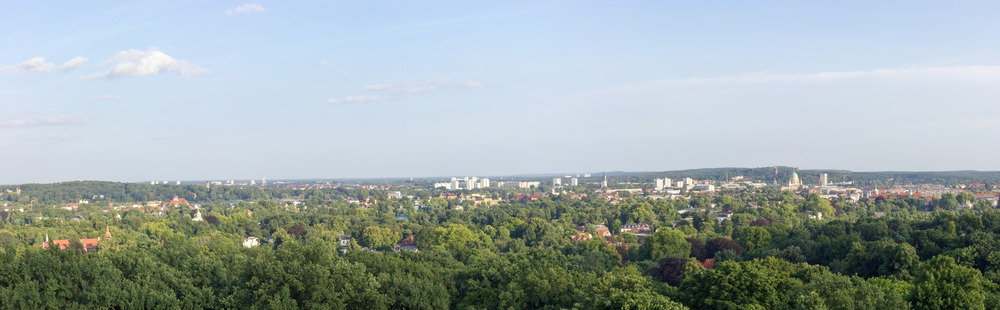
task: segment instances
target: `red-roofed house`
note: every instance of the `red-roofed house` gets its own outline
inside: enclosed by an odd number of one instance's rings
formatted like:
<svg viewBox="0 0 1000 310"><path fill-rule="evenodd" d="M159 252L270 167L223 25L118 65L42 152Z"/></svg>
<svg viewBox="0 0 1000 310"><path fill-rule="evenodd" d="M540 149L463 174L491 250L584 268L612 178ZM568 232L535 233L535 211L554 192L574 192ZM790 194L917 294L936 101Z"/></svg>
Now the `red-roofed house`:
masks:
<svg viewBox="0 0 1000 310"><path fill-rule="evenodd" d="M99 249L99 243L102 239L100 237L96 238L79 239L82 246L82 251L85 253ZM43 249L47 250L50 248L50 244L57 246L61 250L65 250L70 247L70 241L67 239L53 240L50 242L46 234L46 239L42 246ZM109 227L106 227L105 237L111 238Z"/></svg>
<svg viewBox="0 0 1000 310"><path fill-rule="evenodd" d="M711 269L714 267L715 263L715 262L714 258L708 258L703 261L699 261L699 262L703 267L707 269Z"/></svg>
<svg viewBox="0 0 1000 310"><path fill-rule="evenodd" d="M595 225L595 230L597 235L602 236L611 236L609 229L606 226L602 225Z"/></svg>

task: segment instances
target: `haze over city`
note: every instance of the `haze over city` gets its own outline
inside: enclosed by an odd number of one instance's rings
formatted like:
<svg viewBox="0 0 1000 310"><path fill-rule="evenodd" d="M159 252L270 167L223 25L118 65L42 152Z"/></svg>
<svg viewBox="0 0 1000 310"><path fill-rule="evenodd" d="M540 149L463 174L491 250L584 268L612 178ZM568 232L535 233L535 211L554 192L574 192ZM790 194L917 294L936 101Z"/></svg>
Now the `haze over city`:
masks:
<svg viewBox="0 0 1000 310"><path fill-rule="evenodd" d="M1000 141L1000 41L996 40L998 2L846 2L822 4L781 1L761 3L727 2L716 3L523 1L485 2L265 2L139 1L68 3L9 2L0 12L0 77L0 161L5 162L0 184L94 180L112 181L390 177L670 170L707 167L763 167L776 165L866 171L999 170Z"/></svg>

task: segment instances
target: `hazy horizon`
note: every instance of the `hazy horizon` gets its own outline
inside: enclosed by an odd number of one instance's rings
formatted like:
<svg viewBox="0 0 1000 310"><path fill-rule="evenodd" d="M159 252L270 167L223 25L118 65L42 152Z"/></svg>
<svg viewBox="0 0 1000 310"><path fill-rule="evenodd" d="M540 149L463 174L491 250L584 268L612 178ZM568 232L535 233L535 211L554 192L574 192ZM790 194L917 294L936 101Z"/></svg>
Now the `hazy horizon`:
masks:
<svg viewBox="0 0 1000 310"><path fill-rule="evenodd" d="M0 163L0 184L46 183L79 180L135 182L142 180L366 178L536 174L540 171L670 171L724 166L765 167L777 165L864 171L1000 171L1000 53L998 3L932 1L805 3L791 1L710 3L519 1L497 3L388 1L382 2L132 2L68 3L11 2L0 13L0 65Z"/></svg>
<svg viewBox="0 0 1000 310"><path fill-rule="evenodd" d="M747 169L770 168L775 166L765 166L763 167L708 167L667 170L633 170L627 171L619 170L568 172L553 172L494 174L433 175L407 176L333 177L312 177L292 178L270 177L266 176L250 178L238 178L224 177L197 179L186 178L176 179L115 180L111 179L89 179L61 180L48 182L0 183L0 186L4 186L28 184L43 184L84 181L100 181L129 183L162 182L166 181L170 184L179 181L183 184L195 184L207 181L245 181L254 180L259 182L263 178L267 178L268 182L289 181L336 180L363 180L367 179L376 180L405 179L446 179L452 177L510 177L519 178L565 176L575 177L578 175L591 174L591 178L599 178L603 173L619 175L626 174L671 173L693 170L712 169ZM936 171L898 170L880 170L864 171L830 168L806 168L798 167L800 171L843 171L851 173L887 173L898 172L905 173L909 172L922 173L969 172L1000 172L1000 170L940 170ZM778 165L779 170L793 167Z"/></svg>

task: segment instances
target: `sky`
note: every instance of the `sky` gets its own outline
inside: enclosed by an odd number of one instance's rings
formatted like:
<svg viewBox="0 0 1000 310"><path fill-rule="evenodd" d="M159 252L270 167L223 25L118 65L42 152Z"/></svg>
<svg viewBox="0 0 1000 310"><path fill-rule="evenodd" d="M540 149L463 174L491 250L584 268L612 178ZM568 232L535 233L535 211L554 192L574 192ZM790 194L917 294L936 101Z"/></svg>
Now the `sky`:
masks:
<svg viewBox="0 0 1000 310"><path fill-rule="evenodd" d="M662 171L694 168L787 166L862 171L1000 170L1000 1L982 1L532 1L83 1L71 2L3 1L0 17L0 184L42 183L79 180L124 181L468 176L615 171Z"/></svg>

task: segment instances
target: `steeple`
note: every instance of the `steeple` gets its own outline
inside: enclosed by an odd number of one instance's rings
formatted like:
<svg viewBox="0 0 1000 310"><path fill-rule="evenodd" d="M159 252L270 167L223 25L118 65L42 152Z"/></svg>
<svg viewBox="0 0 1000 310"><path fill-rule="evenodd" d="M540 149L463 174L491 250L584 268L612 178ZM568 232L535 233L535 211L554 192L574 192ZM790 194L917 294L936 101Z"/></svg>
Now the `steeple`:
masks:
<svg viewBox="0 0 1000 310"><path fill-rule="evenodd" d="M109 227L110 226L106 226L105 237L107 238L111 238L111 233Z"/></svg>

